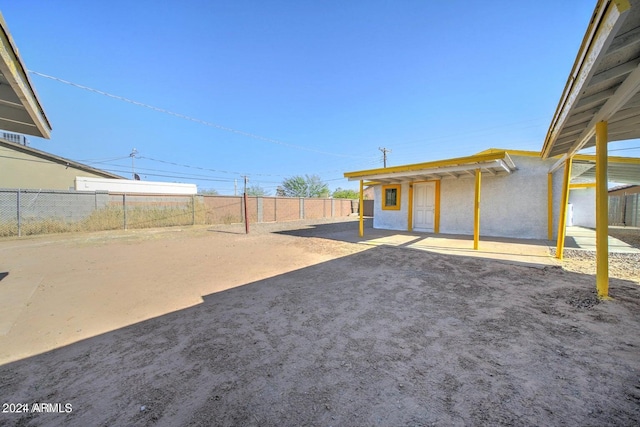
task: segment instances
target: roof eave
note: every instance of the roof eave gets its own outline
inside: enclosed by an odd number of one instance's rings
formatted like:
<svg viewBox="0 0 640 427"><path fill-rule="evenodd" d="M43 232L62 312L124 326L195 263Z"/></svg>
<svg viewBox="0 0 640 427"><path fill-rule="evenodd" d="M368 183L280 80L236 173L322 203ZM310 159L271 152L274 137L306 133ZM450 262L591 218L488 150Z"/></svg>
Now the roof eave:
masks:
<svg viewBox="0 0 640 427"><path fill-rule="evenodd" d="M592 76L599 62L622 25L630 7L628 0L599 0L597 4L574 63L546 136L540 156L545 159L551 156L551 152L556 141L565 125L570 114L580 97L580 94ZM572 146L566 154L571 155L580 150L589 139L583 138L578 144Z"/></svg>
<svg viewBox="0 0 640 427"><path fill-rule="evenodd" d="M49 139L51 130L51 125L38 98L37 94L28 76L27 70L20 56L17 48L9 31L6 22L0 12L0 70L7 80L12 90L21 102L22 106L26 111L31 121L30 123L19 122L14 122L10 119L6 121L6 125L0 122L0 128L16 132ZM12 122L15 126L19 125L18 129L12 129Z"/></svg>

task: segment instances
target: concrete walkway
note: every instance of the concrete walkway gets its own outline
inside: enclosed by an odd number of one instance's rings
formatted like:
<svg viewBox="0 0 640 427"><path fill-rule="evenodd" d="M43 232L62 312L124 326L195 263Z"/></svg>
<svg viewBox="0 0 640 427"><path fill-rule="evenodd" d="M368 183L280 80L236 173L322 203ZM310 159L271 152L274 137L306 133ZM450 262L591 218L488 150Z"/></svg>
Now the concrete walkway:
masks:
<svg viewBox="0 0 640 427"><path fill-rule="evenodd" d="M550 255L550 242L545 240L513 239L489 237L480 238L479 250L473 250L473 236L424 233L384 230L366 228L364 237L361 238L351 230L323 236L333 239L374 246L383 245L402 247L450 255L492 259L517 264L539 267L560 265L558 261Z"/></svg>
<svg viewBox="0 0 640 427"><path fill-rule="evenodd" d="M565 248L592 251L596 251L596 235L595 230L588 228L576 226L567 227L565 242ZM640 253L640 250L616 238L609 236L608 240L609 252L612 253Z"/></svg>

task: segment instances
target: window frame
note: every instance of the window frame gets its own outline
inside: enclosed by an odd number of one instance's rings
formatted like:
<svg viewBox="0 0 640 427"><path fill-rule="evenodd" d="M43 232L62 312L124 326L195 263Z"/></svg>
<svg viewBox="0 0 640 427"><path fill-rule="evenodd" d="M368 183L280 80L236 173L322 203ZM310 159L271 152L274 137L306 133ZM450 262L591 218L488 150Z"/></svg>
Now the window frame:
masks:
<svg viewBox="0 0 640 427"><path fill-rule="evenodd" d="M401 210L401 194L402 188L401 184L392 184L388 185L382 185L382 210ZM387 205L386 191L394 189L396 190L396 204L391 206Z"/></svg>

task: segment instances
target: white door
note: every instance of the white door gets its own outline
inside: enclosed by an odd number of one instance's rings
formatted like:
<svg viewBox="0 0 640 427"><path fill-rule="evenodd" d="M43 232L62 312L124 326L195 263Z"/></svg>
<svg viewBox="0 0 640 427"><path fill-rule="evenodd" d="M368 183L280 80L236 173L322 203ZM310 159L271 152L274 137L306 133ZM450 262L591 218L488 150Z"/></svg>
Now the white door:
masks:
<svg viewBox="0 0 640 427"><path fill-rule="evenodd" d="M428 183L424 183L414 184L413 189L413 203L414 207L413 218L413 229L419 231L434 232L435 204L435 182L430 182Z"/></svg>

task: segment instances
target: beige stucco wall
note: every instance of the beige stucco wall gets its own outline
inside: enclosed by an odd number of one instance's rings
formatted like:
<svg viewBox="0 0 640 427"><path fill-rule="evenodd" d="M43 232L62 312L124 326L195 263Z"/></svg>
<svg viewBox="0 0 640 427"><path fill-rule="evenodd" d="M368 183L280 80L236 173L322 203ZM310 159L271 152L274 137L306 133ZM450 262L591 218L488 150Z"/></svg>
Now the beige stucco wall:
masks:
<svg viewBox="0 0 640 427"><path fill-rule="evenodd" d="M0 147L0 188L43 189L68 190L74 188L74 181L76 176L98 177L103 178L104 176L91 173L70 167L66 168L64 165L4 147Z"/></svg>

